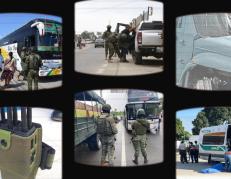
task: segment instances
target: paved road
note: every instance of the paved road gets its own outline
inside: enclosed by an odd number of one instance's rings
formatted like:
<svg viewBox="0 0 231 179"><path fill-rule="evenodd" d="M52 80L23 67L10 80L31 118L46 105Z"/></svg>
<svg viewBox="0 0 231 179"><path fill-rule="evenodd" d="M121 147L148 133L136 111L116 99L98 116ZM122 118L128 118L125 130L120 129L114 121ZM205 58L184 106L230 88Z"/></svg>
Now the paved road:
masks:
<svg viewBox="0 0 231 179"><path fill-rule="evenodd" d="M130 54L127 57L129 63L119 63L119 58L117 57L113 57L113 63L108 63L105 59L105 49L103 48L94 48L94 44L87 44L84 48L75 50L75 70L79 72L90 74L103 75L110 75L114 76L127 75L135 75L148 74L162 72L163 70L163 60L156 60L158 59L153 60L149 58L144 59L144 64L140 65L135 65Z"/></svg>
<svg viewBox="0 0 231 179"><path fill-rule="evenodd" d="M51 169L47 170L42 170L39 168L36 178L37 179L62 179L62 122L54 121L50 119L51 114L53 110L44 108L33 108L32 111L32 116L33 122L42 124L43 133L43 137L42 140L56 150L54 161L54 162ZM21 115L20 110L18 113L19 118L19 120ZM1 176L1 172L0 175L0 179L2 179Z"/></svg>
<svg viewBox="0 0 231 179"><path fill-rule="evenodd" d="M27 82L26 80L22 80L22 78L20 75L20 80L18 80L16 76L19 74L16 72L14 77L11 81L8 87L6 88L4 88L4 81L0 82L0 90L13 91L21 91L28 90ZM62 85L62 81L61 76L57 77L52 77L40 78L38 85L39 89L47 89L59 87Z"/></svg>
<svg viewBox="0 0 231 179"><path fill-rule="evenodd" d="M132 143L130 142L131 136L131 134L127 132L125 128L124 129L123 121L120 121L117 125L118 129L118 133L116 137L117 139L115 145L115 156L114 165L117 166L135 166L135 165L132 161L134 153L134 149ZM163 162L163 124L161 123L160 133L155 134L151 133L148 134L148 139L147 152L148 156L149 164L154 164ZM78 163L90 165L100 165L101 150L97 151L90 151L87 146L83 144L75 148L75 161ZM139 165L144 165L143 162L143 158L141 154L140 153L139 161Z"/></svg>
<svg viewBox="0 0 231 179"><path fill-rule="evenodd" d="M208 174L199 173L200 170L208 168L212 166L213 165L209 165L206 160L199 159L199 163L194 163L182 164L180 161L180 157L178 153L176 155L176 162L177 160L176 166L177 170L176 171L177 175L177 179L208 179L206 178L213 179L229 179L231 178L231 174L227 172L222 172L218 173Z"/></svg>

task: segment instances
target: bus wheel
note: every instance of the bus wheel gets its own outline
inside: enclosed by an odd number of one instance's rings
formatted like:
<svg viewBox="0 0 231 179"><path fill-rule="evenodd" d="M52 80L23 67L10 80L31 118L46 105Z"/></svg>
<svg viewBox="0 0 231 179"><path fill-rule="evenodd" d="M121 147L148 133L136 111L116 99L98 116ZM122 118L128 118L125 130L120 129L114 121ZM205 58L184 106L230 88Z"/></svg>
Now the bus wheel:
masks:
<svg viewBox="0 0 231 179"><path fill-rule="evenodd" d="M95 134L89 138L87 142L88 144L88 148L93 151L99 150L101 147L101 143L99 139L99 136L96 134Z"/></svg>
<svg viewBox="0 0 231 179"><path fill-rule="evenodd" d="M211 164L212 162L211 157L211 153L208 157L208 164Z"/></svg>

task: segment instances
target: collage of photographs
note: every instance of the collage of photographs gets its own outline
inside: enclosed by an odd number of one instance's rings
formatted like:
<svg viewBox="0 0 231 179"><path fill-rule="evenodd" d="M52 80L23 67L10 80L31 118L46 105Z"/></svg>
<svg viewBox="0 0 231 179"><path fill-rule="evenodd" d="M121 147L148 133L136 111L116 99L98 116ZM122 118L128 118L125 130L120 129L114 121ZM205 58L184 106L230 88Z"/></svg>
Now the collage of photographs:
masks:
<svg viewBox="0 0 231 179"><path fill-rule="evenodd" d="M91 0L67 2L65 8L62 0L46 0L39 0L33 3L26 0L10 0L0 7L0 146L0 179L55 179L76 178L83 174L86 178L121 177L120 171L131 172L131 178L150 173L157 178L194 179L231 179L231 103L229 99L231 87L231 37L231 8L224 9L225 0L221 0L220 5L211 2L212 10L201 4L199 9L196 4L199 0L187 2L179 0L184 5L174 8L173 2L158 0Z"/></svg>

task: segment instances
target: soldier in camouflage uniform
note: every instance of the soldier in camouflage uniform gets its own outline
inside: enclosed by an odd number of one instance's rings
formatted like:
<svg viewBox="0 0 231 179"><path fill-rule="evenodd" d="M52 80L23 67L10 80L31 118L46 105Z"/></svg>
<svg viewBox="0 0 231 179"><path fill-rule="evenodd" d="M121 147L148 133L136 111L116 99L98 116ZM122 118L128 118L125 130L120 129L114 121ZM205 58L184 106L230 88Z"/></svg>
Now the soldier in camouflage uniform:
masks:
<svg viewBox="0 0 231 179"><path fill-rule="evenodd" d="M119 58L121 58L121 54L119 49L118 40L118 34L114 33L113 33L109 36L108 40L109 44L109 50L110 48L109 53L109 59L112 60L111 57L112 59L113 54L117 54Z"/></svg>
<svg viewBox="0 0 231 179"><path fill-rule="evenodd" d="M32 84L34 80L34 90L38 90L39 71L39 69L42 65L42 61L40 56L33 51L35 50L31 47L32 48L28 49L28 57L26 59L27 71L28 71L27 75L28 89L28 90L32 90Z"/></svg>
<svg viewBox="0 0 231 179"><path fill-rule="evenodd" d="M22 47L21 53L20 54L21 62L22 70L19 75L22 75L24 79L27 77L28 69L26 62L28 57L28 51L26 47Z"/></svg>
<svg viewBox="0 0 231 179"><path fill-rule="evenodd" d="M101 165L103 166L107 163L106 158L108 155L108 163L111 167L113 165L113 161L115 148L114 143L115 145L115 134L119 133L118 132L115 122L112 115L110 115L111 106L107 104L106 104L102 106L102 110L103 112L99 118L97 120L97 133L102 144L102 148Z"/></svg>
<svg viewBox="0 0 231 179"><path fill-rule="evenodd" d="M103 34L102 38L104 39L105 43L104 47L105 49L105 60L107 60L108 52L111 53L112 53L113 49L112 50L112 46L109 46L109 36L112 34L111 29L111 25L107 25L107 29ZM111 61L110 57L109 60Z"/></svg>
<svg viewBox="0 0 231 179"><path fill-rule="evenodd" d="M132 132L133 138L132 136L132 141L135 151L133 163L138 164L139 151L141 150L141 152L144 158L144 162L145 164L148 162L147 157L146 148L147 138L146 134L150 126L149 122L145 119L145 111L142 109L138 109L137 112L137 117L136 121L132 124Z"/></svg>

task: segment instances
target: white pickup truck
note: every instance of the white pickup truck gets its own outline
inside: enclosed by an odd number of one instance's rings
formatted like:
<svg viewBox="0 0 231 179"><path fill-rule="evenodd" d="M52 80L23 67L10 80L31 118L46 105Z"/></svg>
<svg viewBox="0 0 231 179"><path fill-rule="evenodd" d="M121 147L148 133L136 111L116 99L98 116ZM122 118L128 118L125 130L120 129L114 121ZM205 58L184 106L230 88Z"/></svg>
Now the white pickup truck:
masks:
<svg viewBox="0 0 231 179"><path fill-rule="evenodd" d="M137 26L135 41L135 51L133 54L133 59L136 65L137 64L141 64L142 62L142 57L145 56L153 56L157 58L162 58L163 56L163 23L162 21L158 21L146 22L142 21L138 27Z"/></svg>

